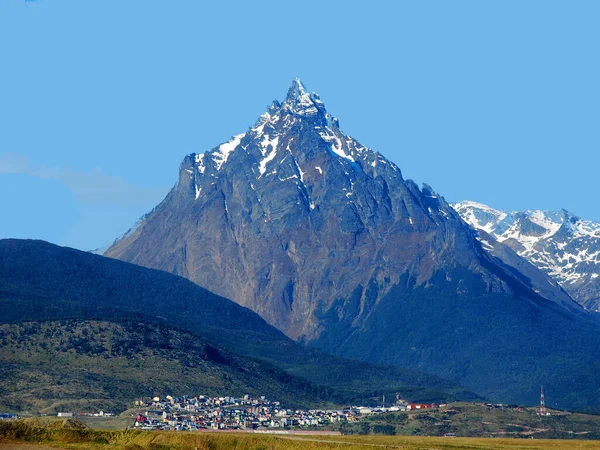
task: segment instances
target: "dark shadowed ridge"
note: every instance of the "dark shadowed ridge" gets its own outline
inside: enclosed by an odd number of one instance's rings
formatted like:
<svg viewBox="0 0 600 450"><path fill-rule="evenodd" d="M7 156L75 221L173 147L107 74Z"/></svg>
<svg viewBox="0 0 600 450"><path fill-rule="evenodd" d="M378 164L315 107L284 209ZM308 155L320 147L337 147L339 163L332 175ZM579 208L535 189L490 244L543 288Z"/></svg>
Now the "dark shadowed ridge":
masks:
<svg viewBox="0 0 600 450"><path fill-rule="evenodd" d="M412 370L382 367L342 359L296 344L253 312L206 290L187 280L162 271L147 269L139 266L73 249L61 247L41 241L8 239L0 241L0 315L2 323L60 320L96 320L116 322L140 321L149 325L160 325L172 330L190 331L208 345L236 354L263 360L283 369L293 376L288 385L305 386L303 379L319 385L310 387L297 400L305 399L312 388L320 400L342 402L363 401L382 392L392 393L398 391L410 398L426 400L459 398L472 399L477 397L453 383Z"/></svg>

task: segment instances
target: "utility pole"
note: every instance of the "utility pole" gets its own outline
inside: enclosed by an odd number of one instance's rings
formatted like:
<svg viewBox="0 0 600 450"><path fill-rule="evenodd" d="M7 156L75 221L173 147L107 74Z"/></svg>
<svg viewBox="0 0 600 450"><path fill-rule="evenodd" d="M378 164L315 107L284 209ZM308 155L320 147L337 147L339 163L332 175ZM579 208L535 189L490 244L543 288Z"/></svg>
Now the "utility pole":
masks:
<svg viewBox="0 0 600 450"><path fill-rule="evenodd" d="M541 416L545 416L546 414L545 401L544 390L543 386L541 386L540 401L540 408L539 415Z"/></svg>

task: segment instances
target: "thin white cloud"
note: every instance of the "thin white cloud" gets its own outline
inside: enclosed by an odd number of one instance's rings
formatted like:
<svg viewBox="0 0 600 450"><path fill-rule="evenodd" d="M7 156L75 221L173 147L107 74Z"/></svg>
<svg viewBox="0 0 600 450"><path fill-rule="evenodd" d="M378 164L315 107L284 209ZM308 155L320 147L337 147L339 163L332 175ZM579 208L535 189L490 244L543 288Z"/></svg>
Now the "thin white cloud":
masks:
<svg viewBox="0 0 600 450"><path fill-rule="evenodd" d="M0 153L0 174L23 174L48 179L57 180L65 184L72 193L78 204L90 206L138 206L145 203L156 204L168 190L168 186L149 187L132 184L123 178L106 174L101 168L96 168L88 172L74 170L70 168L62 168L39 166L35 166L23 155L15 153Z"/></svg>
<svg viewBox="0 0 600 450"><path fill-rule="evenodd" d="M28 173L29 169L29 160L24 156L20 154L16 153L0 153L0 174L19 174Z"/></svg>

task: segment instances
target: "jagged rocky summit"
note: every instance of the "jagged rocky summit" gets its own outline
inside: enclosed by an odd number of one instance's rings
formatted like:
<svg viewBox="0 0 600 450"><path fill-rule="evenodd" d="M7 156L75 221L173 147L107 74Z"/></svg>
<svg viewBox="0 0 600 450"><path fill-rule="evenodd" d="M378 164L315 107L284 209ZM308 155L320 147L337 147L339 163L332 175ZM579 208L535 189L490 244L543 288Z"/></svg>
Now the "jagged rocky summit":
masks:
<svg viewBox="0 0 600 450"><path fill-rule="evenodd" d="M416 368L457 381L479 393L506 401L535 400L541 380L573 347L584 333L591 349L573 357L591 371L600 352L600 338L594 319L548 276L514 254L512 264L485 249L470 226L462 220L457 212L427 184L419 188L413 181L404 179L397 165L342 132L338 123L315 93L309 93L300 81L295 79L283 103L274 102L251 128L205 153L186 155L181 165L177 184L162 202L110 248L104 255L179 274L214 292L250 308L292 338L342 356L373 362ZM567 364L545 378L544 386L572 375ZM577 403L561 390L562 402L573 405ZM557 326L563 328L563 334L553 333ZM585 387L596 392L596 385Z"/></svg>
<svg viewBox="0 0 600 450"><path fill-rule="evenodd" d="M275 101L253 127L206 153L187 155L181 166L178 184L161 204L127 235L110 248L106 255L169 271L188 278L218 294L251 308L293 338L316 339L322 331L318 313L329 310L336 298L359 297L355 320L370 313L365 304L381 298L405 273L419 285L425 283L442 266L459 264L481 274L491 290L506 290L501 279L489 276L479 260L487 256L454 210L426 184L421 190L412 180L404 180L400 170L395 164L341 132L337 119L328 113L318 95L309 94L300 80L294 80L283 104Z"/></svg>
<svg viewBox="0 0 600 450"><path fill-rule="evenodd" d="M475 228L492 236L495 240L508 246L522 257L557 281L573 298L586 308L593 311L600 311L600 223L579 218L565 210L553 211L530 210L515 212L500 211L480 203L469 201L463 201L452 205L466 222Z"/></svg>

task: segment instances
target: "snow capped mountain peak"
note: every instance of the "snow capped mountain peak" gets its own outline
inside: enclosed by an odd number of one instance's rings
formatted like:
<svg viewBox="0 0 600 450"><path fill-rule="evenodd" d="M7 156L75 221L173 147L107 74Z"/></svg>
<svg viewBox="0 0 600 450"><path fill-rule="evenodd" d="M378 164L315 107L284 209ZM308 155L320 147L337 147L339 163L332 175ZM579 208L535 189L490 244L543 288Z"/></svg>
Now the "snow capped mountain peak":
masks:
<svg viewBox="0 0 600 450"><path fill-rule="evenodd" d="M469 225L476 229L485 231L497 240L509 246L521 256L556 280L573 298L590 310L600 310L600 224L579 218L566 210L554 211L529 210L518 212L504 212L476 202L464 201L451 205Z"/></svg>
<svg viewBox="0 0 600 450"><path fill-rule="evenodd" d="M463 201L455 203L452 205L456 208L464 208L473 207L482 210L493 212L501 212L499 211L479 202L471 201L465 200L467 201Z"/></svg>
<svg viewBox="0 0 600 450"><path fill-rule="evenodd" d="M282 106L282 109L301 116L311 116L319 114L319 113L324 114L326 113L324 105L320 100L319 96L315 93L310 94L300 79L296 78L289 89L285 100Z"/></svg>
<svg viewBox="0 0 600 450"><path fill-rule="evenodd" d="M302 99L307 100L311 97L310 96L305 86L299 78L295 78L292 83L289 89L286 97L286 101L301 101Z"/></svg>
<svg viewBox="0 0 600 450"><path fill-rule="evenodd" d="M240 167L249 167L248 181L254 187L273 177L286 182L293 182L304 189L320 180L331 171L342 171L346 186L340 187L347 199L351 199L355 178L361 173L382 173L390 171L401 180L401 173L397 166L378 153L364 146L340 130L338 120L327 112L324 104L316 93L310 93L299 79L294 79L283 103L275 100L248 131L234 136L224 143L202 154L193 154L188 157L194 164L194 168L185 163L182 169L186 174L182 179L185 185L188 178L193 185L192 191L196 200L218 188L217 181L222 176L232 177L229 167L238 172ZM311 177L315 173L319 174L317 178ZM312 201L310 205L313 210L315 205Z"/></svg>
<svg viewBox="0 0 600 450"><path fill-rule="evenodd" d="M561 227L557 232L557 237L586 238L600 238L600 223L596 223L592 221L586 220L572 214L566 210L562 210L563 219Z"/></svg>
<svg viewBox="0 0 600 450"><path fill-rule="evenodd" d="M420 189L412 180L404 180L398 167L379 153L363 145L340 129L337 119L330 115L317 94L310 94L300 80L294 80L284 102L274 101L250 128L202 154L193 153L185 157L180 167L179 181L175 189L177 198L191 210L217 208L230 220L241 211L247 212L240 220L261 222L266 226L289 214L299 217L308 216L318 221L335 210L335 216L341 218L343 232L357 233L376 223L397 215L403 226L418 229L434 224L444 225L458 221L458 217L449 205L426 184ZM393 207L390 200L406 194L410 198ZM373 200L380 197L386 199L380 204Z"/></svg>
<svg viewBox="0 0 600 450"><path fill-rule="evenodd" d="M467 223L473 227L482 229L488 233L492 234L492 232L507 216L507 214L483 204L471 201L464 201L452 204L452 206L461 216Z"/></svg>

